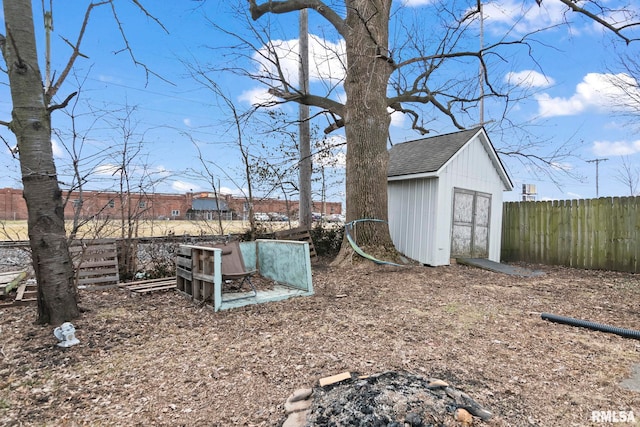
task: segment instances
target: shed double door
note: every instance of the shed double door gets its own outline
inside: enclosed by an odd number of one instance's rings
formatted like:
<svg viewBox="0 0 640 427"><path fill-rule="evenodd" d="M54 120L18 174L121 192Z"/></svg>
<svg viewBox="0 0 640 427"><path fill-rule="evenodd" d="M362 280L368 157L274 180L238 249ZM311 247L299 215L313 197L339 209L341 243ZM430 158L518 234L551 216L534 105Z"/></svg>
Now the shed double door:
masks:
<svg viewBox="0 0 640 427"><path fill-rule="evenodd" d="M468 190L460 189L454 189L451 253L451 257L488 258L490 218L491 194Z"/></svg>

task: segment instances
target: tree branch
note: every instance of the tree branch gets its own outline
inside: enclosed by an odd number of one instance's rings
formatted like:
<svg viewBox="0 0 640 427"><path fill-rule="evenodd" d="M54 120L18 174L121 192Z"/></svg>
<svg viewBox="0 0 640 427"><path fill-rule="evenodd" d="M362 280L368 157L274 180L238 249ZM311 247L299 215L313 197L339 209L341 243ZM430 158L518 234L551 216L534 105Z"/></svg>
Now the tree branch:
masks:
<svg viewBox="0 0 640 427"><path fill-rule="evenodd" d="M129 44L125 31L116 11L113 0L107 2L111 4L112 12L114 18L118 26L119 31L125 44L124 48L114 53L117 54L124 51L127 51L133 63L142 67L145 71L147 82L148 83L149 76L152 75L165 82L174 86L176 85L160 75L154 72L148 67L144 63L140 62L134 54L132 48ZM140 2L134 0L134 3L148 16L152 16L138 3ZM164 31L168 33L167 29L163 25L159 24ZM152 18L157 22L159 22L156 18Z"/></svg>
<svg viewBox="0 0 640 427"><path fill-rule="evenodd" d="M258 5L255 0L249 0L251 16L254 21L258 19L267 13L282 14L303 9L313 9L326 19L338 32L341 36L346 37L348 29L345 20L340 17L333 9L320 0L296 0L274 1L270 0Z"/></svg>
<svg viewBox="0 0 640 427"><path fill-rule="evenodd" d="M87 8L79 34L75 44L72 44L66 40L65 40L73 49L72 53L65 67L55 83L50 86L45 94L46 100L46 105L48 105L51 100L55 95L67 77L72 68L78 56L87 57L80 52L80 47L89 21L90 15L94 7L99 7L110 2L106 0L101 2L89 4Z"/></svg>
<svg viewBox="0 0 640 427"><path fill-rule="evenodd" d="M627 45L634 41L640 40L637 38L630 38L622 34L622 30L629 27L640 25L637 23L629 24L618 27L608 22L594 13L585 9L585 8L578 6L578 0L560 0L560 2L566 5L570 9L574 12L584 15L590 19L596 22L612 32L620 38L625 41ZM537 0L538 5L541 5L542 0Z"/></svg>
<svg viewBox="0 0 640 427"><path fill-rule="evenodd" d="M48 107L47 109L49 113L57 109L62 109L66 107L71 100L72 98L76 96L78 92L77 91L68 95L66 99L60 104L53 105Z"/></svg>
<svg viewBox="0 0 640 427"><path fill-rule="evenodd" d="M293 101L305 105L313 106L325 109L336 115L343 116L345 105L325 97L318 96L310 94L303 94L295 92L286 92L274 87L269 89L269 93L288 102Z"/></svg>
<svg viewBox="0 0 640 427"><path fill-rule="evenodd" d="M425 128L420 124L417 123L420 119L420 114L414 110L405 108L399 103L395 103L389 107L393 109L393 110L411 116L412 120L412 129L418 131L422 135L428 134L429 130Z"/></svg>

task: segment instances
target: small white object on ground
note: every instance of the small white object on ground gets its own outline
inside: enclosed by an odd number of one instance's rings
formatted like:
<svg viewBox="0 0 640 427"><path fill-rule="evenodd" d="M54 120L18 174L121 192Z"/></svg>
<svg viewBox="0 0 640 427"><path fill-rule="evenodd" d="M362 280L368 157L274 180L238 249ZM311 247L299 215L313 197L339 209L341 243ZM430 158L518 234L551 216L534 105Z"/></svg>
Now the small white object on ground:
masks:
<svg viewBox="0 0 640 427"><path fill-rule="evenodd" d="M60 347L69 347L78 344L79 340L75 336L75 327L69 322L65 322L60 326L54 329L54 336L60 341L57 345Z"/></svg>

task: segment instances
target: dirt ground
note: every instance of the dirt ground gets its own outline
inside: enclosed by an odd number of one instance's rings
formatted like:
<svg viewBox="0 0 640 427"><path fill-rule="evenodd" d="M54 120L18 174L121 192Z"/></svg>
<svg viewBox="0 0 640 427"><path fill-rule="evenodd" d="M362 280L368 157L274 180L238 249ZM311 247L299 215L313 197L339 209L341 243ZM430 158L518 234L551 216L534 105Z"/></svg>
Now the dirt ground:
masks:
<svg viewBox="0 0 640 427"><path fill-rule="evenodd" d="M489 422L475 421L476 426L583 426L608 424L592 423L592 411L632 411L640 426L640 392L628 390L619 385L640 361L640 340L540 320L542 311L640 331L640 275L539 266L532 267L547 272L543 277L519 278L459 265L444 267L386 267L366 264L346 269L334 269L323 264L312 267L316 295L217 313L194 305L175 291L133 297L123 290L81 291L82 317L74 322L80 344L66 349L57 347L52 328L34 325L35 307L16 307L0 309L0 425L34 425L279 426L284 419L283 402L296 388L317 386L317 379L345 371L374 374L392 370L442 379L464 391L495 415Z"/></svg>

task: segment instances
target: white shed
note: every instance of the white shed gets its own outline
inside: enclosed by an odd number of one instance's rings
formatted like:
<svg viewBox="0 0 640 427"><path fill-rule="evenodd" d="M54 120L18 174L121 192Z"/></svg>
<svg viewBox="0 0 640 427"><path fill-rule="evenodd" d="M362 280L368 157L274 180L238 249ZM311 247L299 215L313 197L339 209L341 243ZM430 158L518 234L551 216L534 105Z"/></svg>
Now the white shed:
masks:
<svg viewBox="0 0 640 427"><path fill-rule="evenodd" d="M397 144L390 149L388 177L388 200L390 233L396 248L410 258L431 266L449 265L452 257L485 258L499 263L500 257L503 192L513 190L513 185L483 127L473 129Z"/></svg>

